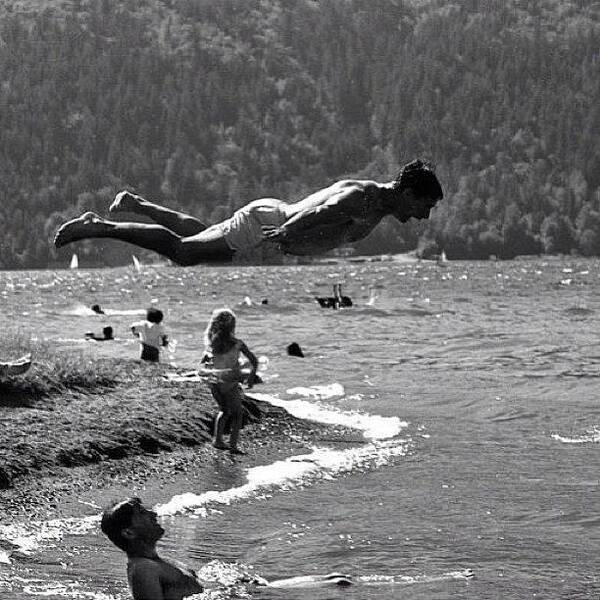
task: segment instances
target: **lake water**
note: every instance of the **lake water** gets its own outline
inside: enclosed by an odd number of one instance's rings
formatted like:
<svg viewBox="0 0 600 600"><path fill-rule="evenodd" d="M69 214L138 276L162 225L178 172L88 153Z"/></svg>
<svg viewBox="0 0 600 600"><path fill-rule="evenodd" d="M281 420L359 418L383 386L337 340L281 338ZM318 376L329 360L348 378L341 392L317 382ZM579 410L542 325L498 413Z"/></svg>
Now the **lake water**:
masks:
<svg viewBox="0 0 600 600"><path fill-rule="evenodd" d="M351 573L358 585L341 589L248 589L239 593L260 599L531 598L597 598L600 594L598 555L600 436L600 341L596 322L600 313L600 266L597 260L562 258L501 262L352 262L311 266L180 268L147 266L115 269L0 273L0 299L4 322L65 347L79 348L93 356L136 356L139 350L127 331L138 310L153 302L165 311L165 324L177 345L170 357L178 366L193 368L202 350L202 333L213 307L228 305L238 313L238 334L256 353L269 359L260 391L298 411L319 410L319 418L355 423L365 429L365 444L347 451L318 449L302 458L246 473L242 464L189 494L166 499L159 508L168 530L160 551L198 568L210 560L221 581L249 565L266 578L336 571ZM92 598L110 600L127 598L123 556L98 533L95 519L43 525L64 538L59 542L39 534L41 525L22 529L36 540L27 559L0 565L0 598ZM342 310L321 309L312 296L327 296L338 281L355 306ZM105 324L113 325L117 341L104 344L81 341L84 331L100 331ZM305 359L287 356L285 347L294 340L304 349ZM97 303L111 314L101 318L88 309ZM223 591L213 590L206 597L227 597Z"/></svg>

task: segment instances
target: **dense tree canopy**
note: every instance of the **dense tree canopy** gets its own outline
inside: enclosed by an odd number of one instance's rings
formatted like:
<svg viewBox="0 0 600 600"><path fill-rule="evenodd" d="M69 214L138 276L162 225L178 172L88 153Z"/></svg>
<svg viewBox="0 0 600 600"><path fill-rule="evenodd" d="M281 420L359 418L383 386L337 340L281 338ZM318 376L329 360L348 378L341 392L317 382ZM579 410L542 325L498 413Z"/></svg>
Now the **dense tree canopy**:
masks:
<svg viewBox="0 0 600 600"><path fill-rule="evenodd" d="M292 200L344 176L391 180L402 163L420 155L434 162L447 196L427 223L401 225L387 220L368 238L355 246L356 252L392 252L418 248L425 254L445 250L450 258L510 257L529 253L600 253L600 9L585 0L426 0L115 0L30 3L15 1L0 5L0 224L2 228L0 268L44 267L63 262L70 249L55 252L50 242L59 223L89 209L103 214L117 190L127 188L213 223L254 197L275 196ZM86 242L77 251L95 264L117 264L129 259L131 246Z"/></svg>

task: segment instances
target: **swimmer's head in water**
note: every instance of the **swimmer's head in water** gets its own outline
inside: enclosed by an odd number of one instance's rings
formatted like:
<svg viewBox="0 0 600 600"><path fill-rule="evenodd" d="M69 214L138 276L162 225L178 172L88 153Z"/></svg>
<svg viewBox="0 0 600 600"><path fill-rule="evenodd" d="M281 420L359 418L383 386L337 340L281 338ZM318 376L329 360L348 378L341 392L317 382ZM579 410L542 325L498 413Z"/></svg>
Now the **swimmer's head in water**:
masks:
<svg viewBox="0 0 600 600"><path fill-rule="evenodd" d="M152 544L162 537L164 530L157 522L157 516L155 512L145 508L139 498L130 498L124 501L113 504L103 512L101 520L101 530L115 545L127 553L136 541Z"/></svg>
<svg viewBox="0 0 600 600"><path fill-rule="evenodd" d="M113 329L111 326L107 326L103 328L103 334L105 339L110 340L108 339L113 339Z"/></svg>
<svg viewBox="0 0 600 600"><path fill-rule="evenodd" d="M158 324L162 322L163 318L163 314L161 310L152 307L147 309L146 316L147 321Z"/></svg>
<svg viewBox="0 0 600 600"><path fill-rule="evenodd" d="M233 344L235 340L234 338L236 322L236 317L234 312L227 308L220 308L213 311L205 332L205 342L206 346L211 348L214 353L220 354L227 351Z"/></svg>

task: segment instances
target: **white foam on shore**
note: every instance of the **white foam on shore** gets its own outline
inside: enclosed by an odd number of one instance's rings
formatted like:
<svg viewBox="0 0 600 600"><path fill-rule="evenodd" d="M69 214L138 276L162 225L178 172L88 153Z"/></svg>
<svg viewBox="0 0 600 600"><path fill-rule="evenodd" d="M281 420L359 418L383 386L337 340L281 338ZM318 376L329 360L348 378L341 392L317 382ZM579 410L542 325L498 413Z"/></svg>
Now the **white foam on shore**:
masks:
<svg viewBox="0 0 600 600"><path fill-rule="evenodd" d="M189 512L204 516L209 506L216 504L226 505L249 498L266 498L274 491L294 489L320 480L331 479L353 471L379 467L390 462L393 458L407 454L410 441L395 438L407 424L396 417L384 417L355 412L346 412L304 400L285 400L264 393L252 392L248 397L281 407L294 416L327 424L335 424L362 431L364 436L374 441L362 447L339 450L328 448L314 448L310 454L295 456L268 465L251 468L247 473L247 483L241 486L220 491L208 491L201 494L187 493L174 496L168 503L154 507L159 515L170 516ZM344 391L341 385L333 384L329 386L319 386L311 389L318 391L328 390L342 396Z"/></svg>
<svg viewBox="0 0 600 600"><path fill-rule="evenodd" d="M343 426L362 431L364 436L370 439L377 440L388 439L398 435L403 428L407 427L408 423L396 417L386 417L351 411L342 411L330 406L326 406L300 399L286 400L270 395L256 392L246 393L248 397L263 401L283 408L292 415L298 418L315 421L326 424Z"/></svg>
<svg viewBox="0 0 600 600"><path fill-rule="evenodd" d="M600 443L600 430L594 427L593 429L580 436L574 437L561 436L560 434L552 434L552 438L562 443L569 444Z"/></svg>
<svg viewBox="0 0 600 600"><path fill-rule="evenodd" d="M66 581L62 582L54 581L48 581L37 578L27 578L14 575L10 576L10 581L0 581L0 588L5 587L14 591L18 586L25 595L32 596L37 596L51 598L67 598L99 600L119 600L120 596L116 596L103 592L96 591L85 586L81 583L77 581Z"/></svg>
<svg viewBox="0 0 600 600"><path fill-rule="evenodd" d="M25 523L14 523L0 526L0 539L9 541L20 554L29 554L36 550L43 543L48 544L60 542L65 535L82 535L95 528L100 521L100 515L93 515L81 518L73 518L55 519L44 521L32 521ZM8 553L6 562L10 562Z"/></svg>
<svg viewBox="0 0 600 600"><path fill-rule="evenodd" d="M247 483L241 486L220 491L208 491L201 494L187 493L176 495L167 503L155 507L156 512L162 516L173 516L179 514L192 513L205 516L208 506L216 504L227 505L249 498L267 498L275 491L294 489L323 480L330 480L350 472L379 467L389 463L394 457L405 456L411 443L407 440L394 439L381 442L376 442L359 447L342 450L335 450L328 448L316 448L309 454L295 456L264 466L260 466L248 469L247 476Z"/></svg>
<svg viewBox="0 0 600 600"><path fill-rule="evenodd" d="M305 400L283 400L271 395L252 392L249 396L283 408L294 416L327 424L335 424L362 431L364 436L373 442L359 447L337 450L329 448L314 448L310 454L295 456L267 465L248 469L246 483L238 487L220 491L210 491L200 494L186 493L175 496L167 503L156 507L158 514L164 516L185 513L204 514L210 505L225 505L251 498L264 498L279 490L290 490L321 480L331 479L353 471L375 468L389 463L393 458L406 455L412 441L395 438L407 424L396 417L385 417L355 412L346 412ZM16 523L0 526L0 539L9 540L19 552L27 554L33 552L41 545L58 544L67 535L83 535L97 527L100 519L100 514L82 518L71 518L23 523Z"/></svg>
<svg viewBox="0 0 600 600"><path fill-rule="evenodd" d="M364 585L373 586L398 585L408 585L422 583L431 583L452 580L470 580L475 576L471 569L466 569L459 571L453 571L436 575L397 576L384 576L380 575L362 576L357 580Z"/></svg>
<svg viewBox="0 0 600 600"><path fill-rule="evenodd" d="M345 392L343 386L336 382L331 384L311 386L307 387L303 386L291 388L286 391L287 394L318 399L325 399L343 396Z"/></svg>

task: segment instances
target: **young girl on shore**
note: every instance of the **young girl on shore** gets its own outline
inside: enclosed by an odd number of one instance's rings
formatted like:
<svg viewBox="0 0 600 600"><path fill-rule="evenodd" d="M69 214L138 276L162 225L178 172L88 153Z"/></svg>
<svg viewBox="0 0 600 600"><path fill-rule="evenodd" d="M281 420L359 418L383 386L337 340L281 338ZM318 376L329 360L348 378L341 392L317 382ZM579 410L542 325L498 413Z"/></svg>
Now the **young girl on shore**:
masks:
<svg viewBox="0 0 600 600"><path fill-rule="evenodd" d="M258 361L256 357L248 348L244 342L235 337L236 316L230 309L223 308L214 310L205 332L205 351L201 361L201 367L200 372L209 375L209 384L212 394L220 409L215 422L213 445L220 449L228 449L234 453L242 453L238 448L239 433L242 425L242 404L243 394L241 383L243 379L240 364L240 355L244 355L251 364L251 371L246 383L250 389L255 382ZM227 421L230 426L230 440L228 447L222 439Z"/></svg>

